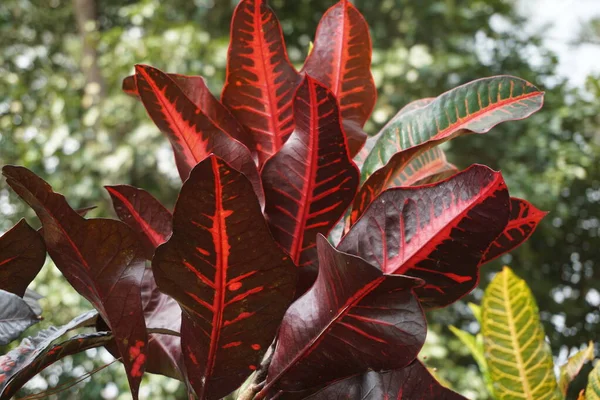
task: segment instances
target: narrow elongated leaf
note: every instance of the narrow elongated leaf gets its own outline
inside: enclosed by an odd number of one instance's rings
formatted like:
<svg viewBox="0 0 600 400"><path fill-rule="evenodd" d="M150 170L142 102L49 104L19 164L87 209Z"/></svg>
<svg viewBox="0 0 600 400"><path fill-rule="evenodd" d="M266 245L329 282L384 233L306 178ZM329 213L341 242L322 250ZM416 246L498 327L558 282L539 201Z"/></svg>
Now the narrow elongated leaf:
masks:
<svg viewBox="0 0 600 400"><path fill-rule="evenodd" d="M197 165L184 184L175 207L172 238L157 249L153 262L154 275L160 290L178 301L183 311L181 330L182 348L190 381L200 399L215 399L223 397L237 388L259 363L263 354L271 343L287 306L293 298L297 269L271 237L256 197L247 179L214 155Z"/></svg>
<svg viewBox="0 0 600 400"><path fill-rule="evenodd" d="M119 185L115 186L105 186L111 197L115 211L120 219L132 228L137 233L144 251L146 259L151 260L156 248L170 237L172 230L172 215L164 206L149 193L144 190L127 185Z"/></svg>
<svg viewBox="0 0 600 400"><path fill-rule="evenodd" d="M288 391L303 390L362 372L370 368L377 370L400 368L410 364L416 357L425 340L426 324L422 310L413 292L414 287L422 283L418 280L403 276L384 275L378 270L360 258L340 252L331 246L323 236L319 235L317 242L319 257L319 274L315 283L310 290L290 306L281 325L276 349L269 370L264 394L273 388Z"/></svg>
<svg viewBox="0 0 600 400"><path fill-rule="evenodd" d="M371 371L353 376L335 383L307 398L307 400L376 400L385 399L408 400L466 400L466 398L442 386L419 361L415 360L407 367L394 370L381 372Z"/></svg>
<svg viewBox="0 0 600 400"><path fill-rule="evenodd" d="M255 152L255 145L250 135L246 130L233 115L209 90L203 77L199 76L189 76L177 74L167 74L167 76L173 80L190 100L220 129L249 148L251 152ZM140 98L136 80L136 74L123 79L123 91L128 94L137 98Z"/></svg>
<svg viewBox="0 0 600 400"><path fill-rule="evenodd" d="M588 383L585 392L585 400L600 400L600 362L596 362L594 369L590 373L588 379Z"/></svg>
<svg viewBox="0 0 600 400"><path fill-rule="evenodd" d="M297 86L300 82L300 76L290 62L287 53L280 25L274 13L268 5L266 0L241 0L234 12L231 25L231 38L228 53L226 79L221 100L250 132L255 142L259 160L261 164L281 148L293 130L294 126L292 110L293 96Z"/></svg>
<svg viewBox="0 0 600 400"><path fill-rule="evenodd" d="M331 90L340 103L340 108L343 119L357 123L362 128L370 115L376 102L377 92L370 69L372 48L368 25L361 14L349 0L341 0L324 14L317 28L314 46L305 63L303 71L315 78ZM352 157L359 152L367 137L363 135L353 135L349 142L353 144L351 151Z"/></svg>
<svg viewBox="0 0 600 400"><path fill-rule="evenodd" d="M172 79L158 69L149 66L137 65L136 70L136 80L141 99L149 115L158 127L169 139L174 149L176 161L182 180L187 179L190 170L198 163L213 153L222 158L234 168L244 174L251 181L259 199L263 200L263 194L259 175L251 154L247 147L230 136L211 120L204 111L192 102Z"/></svg>
<svg viewBox="0 0 600 400"><path fill-rule="evenodd" d="M423 185L440 181L457 173L458 169L452 164L447 161L444 151L439 146L426 151L417 157L404 169L397 171L391 179L389 187L412 186Z"/></svg>
<svg viewBox="0 0 600 400"><path fill-rule="evenodd" d="M45 348L37 347L35 341L25 339L19 347L13 350L3 357L0 358L0 370L2 370L5 363L8 368L4 375L0 374L0 399L9 399L16 394L18 390L37 374L50 365L70 355L76 354L92 348L96 348L107 344L113 339L112 332L96 332L85 334L77 335L63 342ZM2 382L2 377L6 378Z"/></svg>
<svg viewBox="0 0 600 400"><path fill-rule="evenodd" d="M10 292L0 290L0 346L6 345L18 337L29 327L39 321L38 317L25 301L20 297Z"/></svg>
<svg viewBox="0 0 600 400"><path fill-rule="evenodd" d="M590 341L586 348L576 353L568 359L566 363L560 367L560 371L558 385L563 396L567 395L568 388L571 383L579 373L585 364L589 361L594 361L594 345L592 341Z"/></svg>
<svg viewBox="0 0 600 400"><path fill-rule="evenodd" d="M310 77L306 77L296 93L294 104L294 112L296 129L279 152L266 162L262 171L262 178L265 190L266 202L265 213L272 233L277 241L287 252L296 265L302 267L314 266L317 260L316 243L317 234L326 235L341 217L351 202L358 188L359 172L348 153L347 142L341 127L339 110L335 99L329 90Z"/></svg>
<svg viewBox="0 0 600 400"><path fill-rule="evenodd" d="M529 288L524 281L516 276L507 266L498 273L486 290L482 302L482 332L484 339L484 349L488 367L494 387L494 393L498 398L525 399L561 399L553 369L553 361L551 351L546 343L543 327L540 322L538 308Z"/></svg>
<svg viewBox="0 0 600 400"><path fill-rule="evenodd" d="M478 282L479 274L478 265L483 253L506 226L509 214L509 195L501 174L481 165L475 165L445 181L428 186L390 189L381 194L369 207L338 245L338 249L361 257L386 273L408 275L423 279L426 284L415 290L425 308L441 307L450 304L471 291Z"/></svg>
<svg viewBox="0 0 600 400"><path fill-rule="evenodd" d="M39 272L44 264L46 253L45 245L41 236L23 219L12 228L0 237L0 289L13 293L18 296L23 297L28 286Z"/></svg>
<svg viewBox="0 0 600 400"><path fill-rule="evenodd" d="M518 198L510 198L510 204L511 210L509 222L502 233L490 246L486 251L480 264L484 264L491 261L516 248L526 241L533 233L539 223L547 213L539 210L528 202Z"/></svg>
<svg viewBox="0 0 600 400"><path fill-rule="evenodd" d="M144 271L144 263L136 234L126 225L119 221L103 219L85 219L72 209L62 195L55 193L47 183L24 167L4 166L3 172L10 187L33 208L43 225L43 236L50 256L72 286L83 296L92 303L109 325L114 335L125 366L133 396L137 399L137 393L145 365L147 336L143 318L140 294L140 286Z"/></svg>

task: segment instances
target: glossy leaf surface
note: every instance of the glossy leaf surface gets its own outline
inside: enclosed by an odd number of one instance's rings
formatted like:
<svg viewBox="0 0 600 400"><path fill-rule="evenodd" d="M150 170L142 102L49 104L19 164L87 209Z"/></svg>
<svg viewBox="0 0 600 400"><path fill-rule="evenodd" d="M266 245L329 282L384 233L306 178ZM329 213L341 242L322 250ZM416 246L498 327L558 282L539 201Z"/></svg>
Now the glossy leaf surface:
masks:
<svg viewBox="0 0 600 400"><path fill-rule="evenodd" d="M44 242L41 236L23 219L12 228L0 237L0 289L16 294L18 296L23 297L28 286L39 272L44 264L46 255L46 250Z"/></svg>
<svg viewBox="0 0 600 400"><path fill-rule="evenodd" d="M293 298L297 269L271 237L256 197L248 180L214 155L197 165L184 184L175 207L172 237L157 249L153 262L154 275L160 290L178 301L183 311L181 330L182 349L190 381L200 399L218 399L235 390L261 361L261 357L271 343L287 306Z"/></svg>
<svg viewBox="0 0 600 400"><path fill-rule="evenodd" d="M280 149L294 129L294 124L292 110L293 96L297 86L300 82L300 76L289 60L280 25L274 13L268 5L266 0L241 0L235 10L232 19L230 44L228 52L226 79L221 100L250 132L256 144L260 164Z"/></svg>
<svg viewBox="0 0 600 400"><path fill-rule="evenodd" d="M149 115L158 127L169 139L174 149L176 161L182 181L186 180L192 168L211 154L221 157L234 168L246 175L250 179L259 198L263 200L263 194L257 169L251 154L247 147L233 138L224 131L201 109L192 102L172 79L158 69L148 66L136 65L137 86L143 103Z"/></svg>
<svg viewBox="0 0 600 400"><path fill-rule="evenodd" d="M136 398L146 360L147 338L142 311L140 287L144 271L144 263L136 234L126 225L119 221L104 219L85 219L72 209L62 195L55 193L47 183L24 167L4 166L3 172L10 187L35 210L43 226L43 235L48 252L57 266L72 286L96 308L111 328L124 363L134 398Z"/></svg>
<svg viewBox="0 0 600 400"><path fill-rule="evenodd" d="M276 349L269 369L265 392L274 389L289 391L298 391L356 374L371 368L376 370L400 368L410 364L416 357L425 340L426 326L423 312L412 290L421 281L403 276L383 275L379 270L358 257L339 252L329 244L323 236L319 235L317 242L319 257L319 274L312 288L289 307L281 326Z"/></svg>
<svg viewBox="0 0 600 400"><path fill-rule="evenodd" d="M171 234L172 230L172 214L157 200L147 191L127 185L105 186L111 197L115 211L120 220L124 222L132 228L137 233L144 251L145 259L151 260L156 248L167 240Z"/></svg>
<svg viewBox="0 0 600 400"><path fill-rule="evenodd" d="M570 384L577 376L586 363L594 360L594 345L592 341L590 341L586 348L576 353L570 357L565 364L560 367L558 386L563 396L567 396L567 392Z"/></svg>
<svg viewBox="0 0 600 400"><path fill-rule="evenodd" d="M588 377L588 383L585 390L585 400L600 400L600 362L596 362L594 369L590 373Z"/></svg>
<svg viewBox="0 0 600 400"><path fill-rule="evenodd" d="M508 224L502 233L490 246L486 251L480 264L484 264L497 258L511 251L519 246L523 243L532 235L540 221L544 218L547 213L539 210L528 202L518 198L511 198L510 201L511 212Z"/></svg>
<svg viewBox="0 0 600 400"><path fill-rule="evenodd" d="M494 395L500 399L518 398L527 399L561 399L554 373L552 353L545 339L544 331L540 321L538 308L531 292L525 281L517 277L507 266L491 282L485 292L482 302L482 332L484 339L484 349L488 367L494 387Z"/></svg>
<svg viewBox="0 0 600 400"><path fill-rule="evenodd" d="M415 361L406 367L394 370L381 372L371 371L336 382L313 395L308 397L307 400L376 400L385 399L408 400L466 400L466 398L442 386L419 361Z"/></svg>
<svg viewBox="0 0 600 400"><path fill-rule="evenodd" d="M364 18L350 1L342 0L328 10L323 16L317 28L314 46L305 63L303 71L316 79L330 89L339 102L342 116L344 120L353 121L360 127L364 126L372 111L377 98L377 90L370 70L372 48L368 25ZM352 145L351 152L353 156L358 153L367 138L365 133L349 129L349 141ZM355 132L359 134L350 135Z"/></svg>
<svg viewBox="0 0 600 400"><path fill-rule="evenodd" d="M369 207L338 245L338 249L361 257L386 273L408 275L423 279L427 284L415 290L425 308L440 307L450 304L471 291L478 282L479 262L483 253L506 226L509 214L509 195L501 174L481 165L475 165L443 182L428 186L390 189L381 194Z"/></svg>
<svg viewBox="0 0 600 400"><path fill-rule="evenodd" d="M359 173L348 153L347 143L341 127L339 110L336 101L331 92L312 78L307 77L299 87L294 100L295 128L294 132L279 152L267 161L261 173L265 190L266 202L265 213L270 229L278 243L286 250L295 264L300 267L314 266L317 260L316 243L317 234L327 235L351 203L358 187Z"/></svg>
<svg viewBox="0 0 600 400"><path fill-rule="evenodd" d="M438 182L451 176L459 172L455 166L447 161L444 151L439 146L426 151L414 159L405 169L398 171L391 179L389 187L412 186L418 186Z"/></svg>
<svg viewBox="0 0 600 400"><path fill-rule="evenodd" d="M29 327L39 321L38 317L25 301L20 297L10 292L0 290L0 346L4 346L16 339Z"/></svg>

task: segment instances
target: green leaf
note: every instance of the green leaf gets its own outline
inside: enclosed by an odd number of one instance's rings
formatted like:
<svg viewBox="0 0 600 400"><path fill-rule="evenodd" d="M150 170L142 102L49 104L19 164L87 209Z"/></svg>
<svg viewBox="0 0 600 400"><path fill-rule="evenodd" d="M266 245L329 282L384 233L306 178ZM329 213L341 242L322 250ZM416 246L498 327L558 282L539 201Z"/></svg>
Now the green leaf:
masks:
<svg viewBox="0 0 600 400"><path fill-rule="evenodd" d="M525 281L517 277L510 268L504 267L503 271L497 274L486 290L482 303L482 328L484 353L493 383L494 393L497 399L561 399L554 373L552 355L545 341L545 334L539 319L538 307Z"/></svg>
<svg viewBox="0 0 600 400"><path fill-rule="evenodd" d="M560 368L560 373L558 385L563 395L566 395L569 385L579 373L584 365L589 361L594 360L594 344L590 341L586 348L578 352L569 358L566 364L562 365Z"/></svg>
<svg viewBox="0 0 600 400"><path fill-rule="evenodd" d="M596 362L595 368L590 372L588 379L588 383L585 392L585 400L600 400L600 362Z"/></svg>
<svg viewBox="0 0 600 400"><path fill-rule="evenodd" d="M464 344L471 354L475 360L479 367L481 372L484 373L487 369L487 365L481 343L478 344L476 336L469 333L465 331L459 329L454 326L450 326L449 328L454 335Z"/></svg>
<svg viewBox="0 0 600 400"><path fill-rule="evenodd" d="M473 314L475 318L481 327L482 320L481 319L481 307L478 305L474 303L468 303L468 306Z"/></svg>

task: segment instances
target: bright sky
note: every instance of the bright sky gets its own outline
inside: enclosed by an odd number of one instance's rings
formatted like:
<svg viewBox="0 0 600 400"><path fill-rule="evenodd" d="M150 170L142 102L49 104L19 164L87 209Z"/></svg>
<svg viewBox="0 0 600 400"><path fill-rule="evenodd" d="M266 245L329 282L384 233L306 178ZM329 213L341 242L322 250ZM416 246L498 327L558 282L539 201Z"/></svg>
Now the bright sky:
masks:
<svg viewBox="0 0 600 400"><path fill-rule="evenodd" d="M600 73L600 45L587 45L573 46L568 43L578 36L583 23L593 18L600 16L600 0L520 0L520 8L522 15L530 16L533 30L548 23L552 25L547 33L546 46L556 52L560 58L559 73L569 79L573 85L582 86L585 81L585 77L592 72Z"/></svg>

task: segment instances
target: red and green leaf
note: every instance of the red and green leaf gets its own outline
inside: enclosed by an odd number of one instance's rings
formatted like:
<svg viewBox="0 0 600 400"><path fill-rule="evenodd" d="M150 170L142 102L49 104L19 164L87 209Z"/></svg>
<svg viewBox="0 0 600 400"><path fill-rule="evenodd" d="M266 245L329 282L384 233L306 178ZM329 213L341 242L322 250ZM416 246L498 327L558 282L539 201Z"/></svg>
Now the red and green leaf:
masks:
<svg viewBox="0 0 600 400"><path fill-rule="evenodd" d="M198 163L213 153L222 158L234 168L246 175L253 185L259 199L263 201L263 193L259 175L251 154L247 147L227 134L208 117L204 111L192 102L172 79L159 70L148 66L137 65L136 70L136 80L141 99L149 115L158 127L169 139L174 149L176 161L182 181L186 180L190 170Z"/></svg>
<svg viewBox="0 0 600 400"><path fill-rule="evenodd" d="M307 59L303 68L304 72L321 82L331 90L340 103L340 111L344 120L352 121L362 128L370 116L377 98L377 90L370 70L372 48L368 25L363 16L349 0L341 0L324 14L317 28L314 46ZM366 134L360 130L347 129L352 157L359 152L367 138Z"/></svg>
<svg viewBox="0 0 600 400"><path fill-rule="evenodd" d="M350 204L358 188L359 172L349 156L346 138L341 127L339 110L334 96L329 90L310 77L306 77L296 93L294 104L295 130L280 151L266 162L262 171L262 178L265 190L266 203L265 212L271 231L276 240L286 251L298 267L314 267L317 261L316 240L318 233L326 235L342 216Z"/></svg>
<svg viewBox="0 0 600 400"><path fill-rule="evenodd" d="M72 286L96 308L110 327L113 333L128 376L133 397L137 398L138 389L145 366L147 346L147 336L143 317L140 293L140 287L144 271L144 263L136 234L126 225L120 221L104 219L85 219L70 207L63 196L54 192L48 184L30 171L23 167L5 166L3 172L9 185L16 193L32 207L42 222L44 238L48 252L55 263Z"/></svg>
<svg viewBox="0 0 600 400"><path fill-rule="evenodd" d="M189 76L177 74L167 74L167 76L173 80L190 100L220 129L249 148L253 153L256 151L254 142L249 134L245 129L233 115L209 90L203 77L199 76ZM126 77L123 81L123 92L140 99L136 81L136 75Z"/></svg>
<svg viewBox="0 0 600 400"><path fill-rule="evenodd" d="M343 400L359 399L364 400L394 399L399 400L467 400L466 398L441 385L420 361L415 360L408 367L383 372L371 371L360 374L341 380L306 398L306 400L328 400L332 399Z"/></svg>
<svg viewBox="0 0 600 400"><path fill-rule="evenodd" d="M276 348L269 369L266 385L259 396L268 394L270 390L299 391L365 371L370 368L377 370L401 368L411 363L416 357L424 342L426 327L424 315L413 290L421 281L405 276L385 275L379 270L360 258L340 252L331 246L323 236L319 235L317 242L319 257L319 274L315 283L310 290L290 306L281 325Z"/></svg>
<svg viewBox="0 0 600 400"><path fill-rule="evenodd" d="M182 351L190 382L200 399L218 399L233 391L249 376L260 362L262 356L271 343L287 306L293 298L297 269L272 238L255 194L247 178L216 157L212 156L196 166L183 186L174 211L173 236L156 250L153 262L154 277L161 291L177 300L183 311L181 330Z"/></svg>
<svg viewBox="0 0 600 400"><path fill-rule="evenodd" d="M289 61L281 28L273 11L267 4L267 0L241 0L234 12L231 25L231 38L228 53L226 80L221 100L250 132L256 145L259 161L261 165L281 148L294 129L294 124L292 106L294 93L301 77Z"/></svg>
<svg viewBox="0 0 600 400"><path fill-rule="evenodd" d="M509 214L509 195L501 174L483 166L475 165L443 182L426 186L388 189L374 201L338 245L339 250L362 257L385 273L412 276L424 280L426 284L414 290L425 308L441 307L450 304L471 291L478 283L479 261L488 247L507 225Z"/></svg>
<svg viewBox="0 0 600 400"><path fill-rule="evenodd" d="M44 242L41 236L23 219L12 228L0 237L0 289L16 294L18 296L23 297L28 286L39 272L44 264L46 256L46 250Z"/></svg>
<svg viewBox="0 0 600 400"><path fill-rule="evenodd" d="M508 224L503 231L487 249L480 263L482 265L491 261L513 250L522 244L532 235L540 221L544 218L547 213L539 210L528 202L518 198L510 198L510 215Z"/></svg>
<svg viewBox="0 0 600 400"><path fill-rule="evenodd" d="M166 208L147 191L127 185L117 185L115 186L105 186L111 197L115 211L120 220L124 222L128 225L137 233L144 251L144 254L147 260L151 260L156 248L170 237L172 230L172 215Z"/></svg>
<svg viewBox="0 0 600 400"><path fill-rule="evenodd" d="M447 161L444 151L438 146L426 151L417 157L408 164L406 168L398 171L391 177L390 187L413 186L418 186L438 182L451 176L457 173L458 169Z"/></svg>

